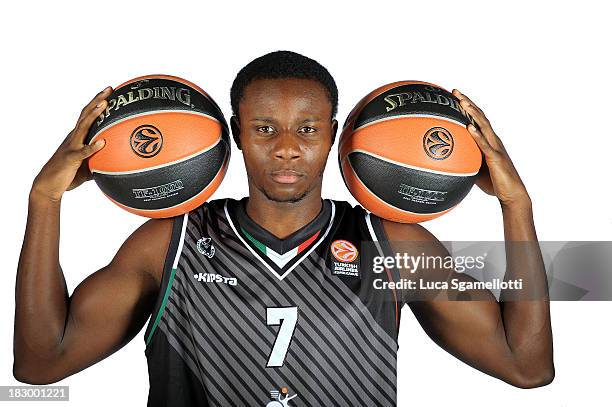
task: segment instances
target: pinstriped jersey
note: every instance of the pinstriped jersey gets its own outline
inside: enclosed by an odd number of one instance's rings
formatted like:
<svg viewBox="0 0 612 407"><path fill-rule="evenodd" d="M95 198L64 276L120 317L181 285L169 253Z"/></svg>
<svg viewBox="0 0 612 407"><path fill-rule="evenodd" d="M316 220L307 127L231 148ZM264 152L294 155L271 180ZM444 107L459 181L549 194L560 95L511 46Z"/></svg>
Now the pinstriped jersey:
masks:
<svg viewBox="0 0 612 407"><path fill-rule="evenodd" d="M314 220L285 239L279 239L255 223L247 214L245 197L241 201L229 199L211 201L185 215L175 218L158 299L145 332L146 350L150 384L148 406L247 406L251 407L314 406L396 406L396 354L401 304L392 290L375 290L373 280L382 276L372 274L368 250L361 250L363 242L385 239L380 219L358 206L352 207L346 202L323 200L322 209ZM400 277L387 272L382 279L396 280Z"/></svg>

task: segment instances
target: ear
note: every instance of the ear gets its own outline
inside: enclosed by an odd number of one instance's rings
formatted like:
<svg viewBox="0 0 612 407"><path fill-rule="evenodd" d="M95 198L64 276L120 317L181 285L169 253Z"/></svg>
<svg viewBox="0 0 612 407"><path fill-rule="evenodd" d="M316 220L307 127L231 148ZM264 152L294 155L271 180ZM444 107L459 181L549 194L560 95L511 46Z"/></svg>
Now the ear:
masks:
<svg viewBox="0 0 612 407"><path fill-rule="evenodd" d="M330 147L334 144L338 128L338 123L336 119L333 119L332 122L332 138Z"/></svg>
<svg viewBox="0 0 612 407"><path fill-rule="evenodd" d="M241 150L240 137L240 129L239 120L237 116L232 116L230 119L230 125L232 133L233 138L236 144L238 149Z"/></svg>

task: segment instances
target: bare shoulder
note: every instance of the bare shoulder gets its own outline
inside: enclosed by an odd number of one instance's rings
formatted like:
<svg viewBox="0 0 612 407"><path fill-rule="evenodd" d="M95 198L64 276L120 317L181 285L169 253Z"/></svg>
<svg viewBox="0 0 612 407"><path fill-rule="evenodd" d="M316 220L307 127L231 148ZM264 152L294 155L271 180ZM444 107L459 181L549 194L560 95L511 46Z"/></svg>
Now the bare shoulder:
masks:
<svg viewBox="0 0 612 407"><path fill-rule="evenodd" d="M142 271L152 276L157 284L161 283L165 259L170 242L174 223L174 218L168 218L166 219L149 219L133 232L125 241L117 253L112 262L113 263L129 266L129 269Z"/></svg>
<svg viewBox="0 0 612 407"><path fill-rule="evenodd" d="M392 247L398 251L402 248L404 250L408 248L416 249L430 253L444 253L447 251L437 237L430 232L427 228L420 224L414 223L410 224L406 223L400 223L380 218L382 225L388 239Z"/></svg>
<svg viewBox="0 0 612 407"><path fill-rule="evenodd" d="M381 218L381 222L389 240L389 241L398 240L434 241L437 241L437 238L423 226L421 224L413 223L401 223L388 220Z"/></svg>

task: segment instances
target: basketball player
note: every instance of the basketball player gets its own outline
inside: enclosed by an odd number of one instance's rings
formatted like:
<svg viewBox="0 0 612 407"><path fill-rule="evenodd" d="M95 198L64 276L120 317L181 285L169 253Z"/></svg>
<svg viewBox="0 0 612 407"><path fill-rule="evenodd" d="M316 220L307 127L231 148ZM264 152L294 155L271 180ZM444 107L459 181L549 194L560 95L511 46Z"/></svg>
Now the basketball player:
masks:
<svg viewBox="0 0 612 407"><path fill-rule="evenodd" d="M441 243L421 225L392 223L369 214L360 207L321 198L322 176L336 133L337 87L327 70L315 61L291 52L274 52L254 60L239 72L232 87L232 133L246 164L249 193L248 198L214 200L185 215L170 219L148 220L125 241L110 264L87 277L69 296L58 257L60 205L63 194L91 177L83 161L102 148L104 144L82 145L88 128L105 107L111 88L105 89L84 108L76 126L35 179L30 194L27 227L17 274L14 355L14 376L23 383L42 384L57 382L105 358L130 341L150 319L144 336L150 379L148 406L396 406L397 341L402 304L407 304L430 337L447 351L481 371L519 387L528 388L550 384L554 374L548 298L498 303L488 291L477 293L482 301L411 301L411 293L373 288L374 275L367 265L373 254L356 249L364 242L426 242L427 254L448 255ZM480 129L470 126L470 131L483 152L487 163L477 184L486 192L496 196L501 204L506 242L520 241L537 244L529 196L503 146L480 109L464 95L455 91L463 107L473 116ZM539 248L526 252L509 251L507 278L522 278L527 285L546 284ZM382 274L390 282L406 277L391 269ZM445 299L453 295L443 289L438 294Z"/></svg>

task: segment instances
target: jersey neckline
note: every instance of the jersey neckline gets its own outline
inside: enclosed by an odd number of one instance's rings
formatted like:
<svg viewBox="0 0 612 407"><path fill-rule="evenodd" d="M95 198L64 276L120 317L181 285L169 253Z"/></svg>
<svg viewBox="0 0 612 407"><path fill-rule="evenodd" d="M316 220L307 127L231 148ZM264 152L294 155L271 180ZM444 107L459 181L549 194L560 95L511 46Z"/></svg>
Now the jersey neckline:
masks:
<svg viewBox="0 0 612 407"><path fill-rule="evenodd" d="M277 253L282 255L296 248L314 238L324 227L327 223L331 214L331 205L329 201L323 199L321 209L314 219L288 236L282 239L277 237L259 225L250 217L246 211L246 204L249 197L245 197L231 205L229 208L235 219L237 224L237 228L252 241L254 240Z"/></svg>
<svg viewBox="0 0 612 407"><path fill-rule="evenodd" d="M246 212L246 202L248 198L246 197L238 201L231 199L227 199L224 206L227 218L233 231L254 256L270 270L275 276L281 280L285 277L308 255L316 248L327 235L332 226L335 215L335 206L333 201L325 199L320 212L313 220L284 239L278 238L251 219Z"/></svg>

